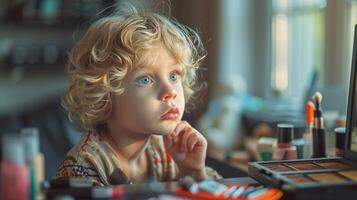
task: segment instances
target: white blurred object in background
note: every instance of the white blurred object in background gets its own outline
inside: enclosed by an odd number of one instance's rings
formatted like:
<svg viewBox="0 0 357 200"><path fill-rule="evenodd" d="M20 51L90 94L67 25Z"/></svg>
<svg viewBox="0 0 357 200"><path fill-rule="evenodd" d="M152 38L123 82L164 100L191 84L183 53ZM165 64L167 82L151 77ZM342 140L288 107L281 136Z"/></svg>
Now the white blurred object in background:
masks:
<svg viewBox="0 0 357 200"><path fill-rule="evenodd" d="M209 141L218 147L222 149L228 150L232 148L240 137L240 124L241 116L243 105L243 100L246 95L247 91L247 85L245 80L239 75L235 74L231 74L231 76L219 82L218 89L216 92L216 97L210 101L209 106L207 111L198 122L198 127L200 131L204 134Z"/></svg>

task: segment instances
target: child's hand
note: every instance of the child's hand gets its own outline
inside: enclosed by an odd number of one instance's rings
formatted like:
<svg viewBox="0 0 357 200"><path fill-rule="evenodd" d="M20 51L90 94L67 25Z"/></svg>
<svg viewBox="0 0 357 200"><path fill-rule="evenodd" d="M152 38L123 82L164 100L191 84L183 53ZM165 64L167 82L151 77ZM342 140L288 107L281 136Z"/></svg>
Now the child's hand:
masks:
<svg viewBox="0 0 357 200"><path fill-rule="evenodd" d="M181 173L188 173L193 172L197 173L204 174L205 168L205 162L207 147L207 140L195 129L186 121L181 121L176 127L172 133L164 136L164 141L166 149L170 152L173 158L177 164Z"/></svg>

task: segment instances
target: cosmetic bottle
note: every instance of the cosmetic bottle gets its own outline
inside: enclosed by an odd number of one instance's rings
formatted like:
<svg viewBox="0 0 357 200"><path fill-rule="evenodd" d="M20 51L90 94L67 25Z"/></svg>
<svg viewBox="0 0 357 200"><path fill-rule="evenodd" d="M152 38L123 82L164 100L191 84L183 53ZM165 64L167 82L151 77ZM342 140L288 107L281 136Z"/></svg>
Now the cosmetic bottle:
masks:
<svg viewBox="0 0 357 200"><path fill-rule="evenodd" d="M338 157L342 157L345 145L345 134L346 132L345 127L338 127L334 129L336 139L335 148L335 156Z"/></svg>
<svg viewBox="0 0 357 200"><path fill-rule="evenodd" d="M272 158L273 147L276 146L277 140L276 138L270 137L260 137L258 141L257 150L259 154L260 160L265 161L270 161Z"/></svg>
<svg viewBox="0 0 357 200"><path fill-rule="evenodd" d="M24 146L25 152L25 160L28 167L29 172L30 188L30 199L32 200L39 199L43 199L40 188L41 184L44 180L44 157L42 153L40 153L39 132L37 128L27 127L28 128L23 128L21 131L21 138Z"/></svg>
<svg viewBox="0 0 357 200"><path fill-rule="evenodd" d="M319 158L326 157L326 149L325 134L325 130L321 128L314 128L312 129L313 133L313 156L311 157L315 158Z"/></svg>
<svg viewBox="0 0 357 200"><path fill-rule="evenodd" d="M295 127L293 137L294 138L292 142L296 147L297 155L297 159L301 159L304 158L303 151L304 153L305 138L304 140L303 133L304 132L303 128L299 127Z"/></svg>
<svg viewBox="0 0 357 200"><path fill-rule="evenodd" d="M2 139L2 156L3 160L1 162L1 194L0 192L1 199L14 199L29 200L29 174L28 169L25 163L24 150L22 142L20 136L16 134L5 134Z"/></svg>
<svg viewBox="0 0 357 200"><path fill-rule="evenodd" d="M296 146L294 146L292 142L294 129L294 126L290 124L277 124L278 141L276 145L273 150L272 160L287 160L296 159L297 157Z"/></svg>

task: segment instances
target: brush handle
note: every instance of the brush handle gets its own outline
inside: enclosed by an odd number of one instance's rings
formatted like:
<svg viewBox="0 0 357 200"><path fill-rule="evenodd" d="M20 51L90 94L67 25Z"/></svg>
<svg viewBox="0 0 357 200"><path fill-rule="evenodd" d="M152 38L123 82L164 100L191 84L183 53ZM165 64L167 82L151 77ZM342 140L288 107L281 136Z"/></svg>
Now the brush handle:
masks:
<svg viewBox="0 0 357 200"><path fill-rule="evenodd" d="M313 124L313 127L319 129L324 129L324 121L322 117L316 117L317 115L315 110L315 116ZM320 116L322 116L322 113L321 112L317 112L321 114Z"/></svg>
<svg viewBox="0 0 357 200"><path fill-rule="evenodd" d="M323 129L318 128L314 128L312 129L313 143L313 158L317 158L326 157L326 153L325 136L325 130Z"/></svg>

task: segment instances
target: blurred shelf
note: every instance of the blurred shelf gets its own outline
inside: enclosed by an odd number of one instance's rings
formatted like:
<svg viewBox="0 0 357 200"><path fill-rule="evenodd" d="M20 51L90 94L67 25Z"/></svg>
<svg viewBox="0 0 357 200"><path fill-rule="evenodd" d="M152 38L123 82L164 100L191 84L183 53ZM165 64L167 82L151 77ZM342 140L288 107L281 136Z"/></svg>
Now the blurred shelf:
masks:
<svg viewBox="0 0 357 200"><path fill-rule="evenodd" d="M20 115L27 112L30 112L40 106L42 106L49 102L54 101L58 101L64 93L69 84L67 78L63 72L57 73L54 72L50 73L43 73L31 74L24 76L21 80L15 81L8 77L4 76L0 78L0 116L5 117L7 116Z"/></svg>

